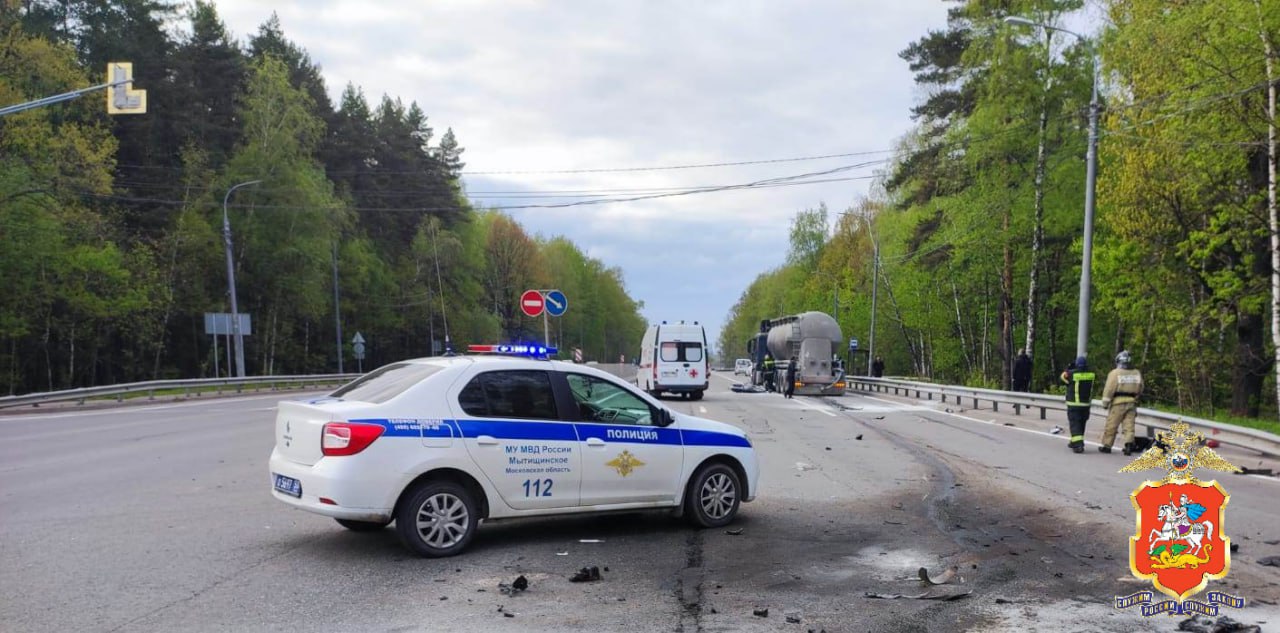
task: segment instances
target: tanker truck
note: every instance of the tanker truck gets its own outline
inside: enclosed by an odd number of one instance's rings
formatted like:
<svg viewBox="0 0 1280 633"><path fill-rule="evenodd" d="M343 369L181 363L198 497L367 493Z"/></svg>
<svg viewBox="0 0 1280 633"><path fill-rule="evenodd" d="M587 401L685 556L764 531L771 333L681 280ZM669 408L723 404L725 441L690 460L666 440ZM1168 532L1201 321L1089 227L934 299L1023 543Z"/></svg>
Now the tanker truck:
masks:
<svg viewBox="0 0 1280 633"><path fill-rule="evenodd" d="M796 385L794 393L800 395L843 395L845 387L844 372L835 361L843 343L842 333L835 319L823 312L812 311L761 321L759 330L747 343L748 352L753 364L752 385L772 385L781 392L792 355L797 358ZM775 362L772 376L765 370L765 353L771 354Z"/></svg>

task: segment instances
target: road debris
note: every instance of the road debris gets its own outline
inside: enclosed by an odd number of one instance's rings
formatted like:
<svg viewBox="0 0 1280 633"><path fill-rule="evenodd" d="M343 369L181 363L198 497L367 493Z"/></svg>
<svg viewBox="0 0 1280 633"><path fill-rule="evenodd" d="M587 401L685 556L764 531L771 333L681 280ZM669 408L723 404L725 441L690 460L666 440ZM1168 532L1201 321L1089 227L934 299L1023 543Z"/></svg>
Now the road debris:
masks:
<svg viewBox="0 0 1280 633"><path fill-rule="evenodd" d="M877 416L873 419L880 420L882 420L886 417L884 416Z"/></svg>
<svg viewBox="0 0 1280 633"><path fill-rule="evenodd" d="M858 434L855 438L855 440L860 441L863 439L863 434Z"/></svg>
<svg viewBox="0 0 1280 633"><path fill-rule="evenodd" d="M738 393L765 393L765 389L763 387L755 386L750 386L743 383L735 383L731 386L731 390Z"/></svg>
<svg viewBox="0 0 1280 633"><path fill-rule="evenodd" d="M762 609L757 609L753 610L753 615L757 617L769 617L769 608L764 608Z"/></svg>
<svg viewBox="0 0 1280 633"><path fill-rule="evenodd" d="M582 543L604 543L604 539L580 539L579 542Z"/></svg>
<svg viewBox="0 0 1280 633"><path fill-rule="evenodd" d="M1269 545L1280 545L1280 540L1266 540L1265 539L1264 544Z"/></svg>
<svg viewBox="0 0 1280 633"><path fill-rule="evenodd" d="M1258 559L1258 564L1265 566L1280 567L1280 556L1269 556Z"/></svg>
<svg viewBox="0 0 1280 633"><path fill-rule="evenodd" d="M1049 433L1056 435L1063 433L1063 428L1056 425L1050 429Z"/></svg>
<svg viewBox="0 0 1280 633"><path fill-rule="evenodd" d="M1180 623L1177 630L1195 633L1261 633L1261 627L1257 625L1250 625L1239 622L1227 616L1221 616L1215 621L1207 616L1196 615Z"/></svg>
<svg viewBox="0 0 1280 633"><path fill-rule="evenodd" d="M570 552L566 551L564 552L557 552L556 555L559 556L568 556Z"/></svg>
<svg viewBox="0 0 1280 633"><path fill-rule="evenodd" d="M503 595L513 596L528 589L528 581L526 577L522 575L520 575L509 585L505 583L499 583L498 588Z"/></svg>
<svg viewBox="0 0 1280 633"><path fill-rule="evenodd" d="M796 624L801 624L801 619L797 616L789 615L785 618L787 623Z"/></svg>
<svg viewBox="0 0 1280 633"><path fill-rule="evenodd" d="M571 577L570 578L570 582L592 582L601 580L602 578L599 567L594 566L582 568Z"/></svg>
<svg viewBox="0 0 1280 633"><path fill-rule="evenodd" d="M1269 468L1252 468L1244 467L1237 473L1243 475L1250 475L1273 476L1273 469Z"/></svg>
<svg viewBox="0 0 1280 633"><path fill-rule="evenodd" d="M964 582L963 577L958 576L958 566L951 566L945 570L935 578L931 578L926 567L919 567L917 574L922 583L929 586L936 585L962 583Z"/></svg>
<svg viewBox="0 0 1280 633"><path fill-rule="evenodd" d="M875 599L910 599L929 600L950 601L962 598L972 594L972 590L960 593L947 593L935 594L928 592L917 595L891 594L883 594L872 592L865 592L865 597Z"/></svg>
<svg viewBox="0 0 1280 633"><path fill-rule="evenodd" d="M724 534L735 536L742 535L745 529L741 528L736 528L734 529L726 530Z"/></svg>
<svg viewBox="0 0 1280 633"><path fill-rule="evenodd" d="M819 468L817 466L804 462L796 462L795 466L797 470L802 472L812 470L816 470Z"/></svg>

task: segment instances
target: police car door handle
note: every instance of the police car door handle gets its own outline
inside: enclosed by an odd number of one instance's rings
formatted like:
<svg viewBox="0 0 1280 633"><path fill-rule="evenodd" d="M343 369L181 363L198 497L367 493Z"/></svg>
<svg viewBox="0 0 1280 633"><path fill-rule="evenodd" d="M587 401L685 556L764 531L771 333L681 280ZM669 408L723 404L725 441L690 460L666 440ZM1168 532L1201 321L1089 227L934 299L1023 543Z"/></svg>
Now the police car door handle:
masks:
<svg viewBox="0 0 1280 633"><path fill-rule="evenodd" d="M495 437L487 435L480 435L476 437L476 441L478 445L497 445L498 441Z"/></svg>
<svg viewBox="0 0 1280 633"><path fill-rule="evenodd" d="M588 446L601 447L605 446L606 444L601 438L595 437L591 437L586 440L586 443Z"/></svg>

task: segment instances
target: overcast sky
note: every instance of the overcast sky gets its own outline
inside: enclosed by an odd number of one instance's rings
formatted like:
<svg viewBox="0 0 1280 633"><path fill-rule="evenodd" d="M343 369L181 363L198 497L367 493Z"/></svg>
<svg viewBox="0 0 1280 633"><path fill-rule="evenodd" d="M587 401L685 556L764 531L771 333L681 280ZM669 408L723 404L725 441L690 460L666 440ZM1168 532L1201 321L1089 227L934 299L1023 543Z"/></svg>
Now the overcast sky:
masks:
<svg viewBox="0 0 1280 633"><path fill-rule="evenodd" d="M937 0L721 1L615 0L611 1L449 0L391 2L384 0L218 0L219 13L242 42L275 10L287 36L304 47L322 69L334 102L348 81L360 86L373 104L385 94L420 103L438 135L451 126L465 150L465 187L477 205L498 206L563 203L584 198L559 197L570 191L649 193L744 183L830 170L886 158L883 152L818 160L701 168L563 173L572 171L680 166L874 152L890 149L911 126L909 110L918 97L908 67L896 54L928 30L944 27L947 4ZM824 202L835 213L869 190L877 164L821 177L856 179L551 209L537 208L507 210L532 234L567 236L590 255L622 270L629 293L643 303L648 320L696 320L705 324L713 345L731 307L756 276L782 264L788 244L788 227L793 214ZM547 192L546 197L513 197L487 192Z"/></svg>

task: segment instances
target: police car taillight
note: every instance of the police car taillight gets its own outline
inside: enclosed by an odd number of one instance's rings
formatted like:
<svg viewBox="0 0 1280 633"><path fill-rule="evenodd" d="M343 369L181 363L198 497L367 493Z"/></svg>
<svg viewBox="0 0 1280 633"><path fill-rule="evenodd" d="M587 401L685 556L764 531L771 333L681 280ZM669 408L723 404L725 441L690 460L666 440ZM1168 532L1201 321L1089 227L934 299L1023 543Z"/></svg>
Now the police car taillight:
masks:
<svg viewBox="0 0 1280 633"><path fill-rule="evenodd" d="M357 454L365 449L386 431L384 426L371 424L343 422L332 422L324 425L322 432L322 455L327 456L345 456Z"/></svg>

